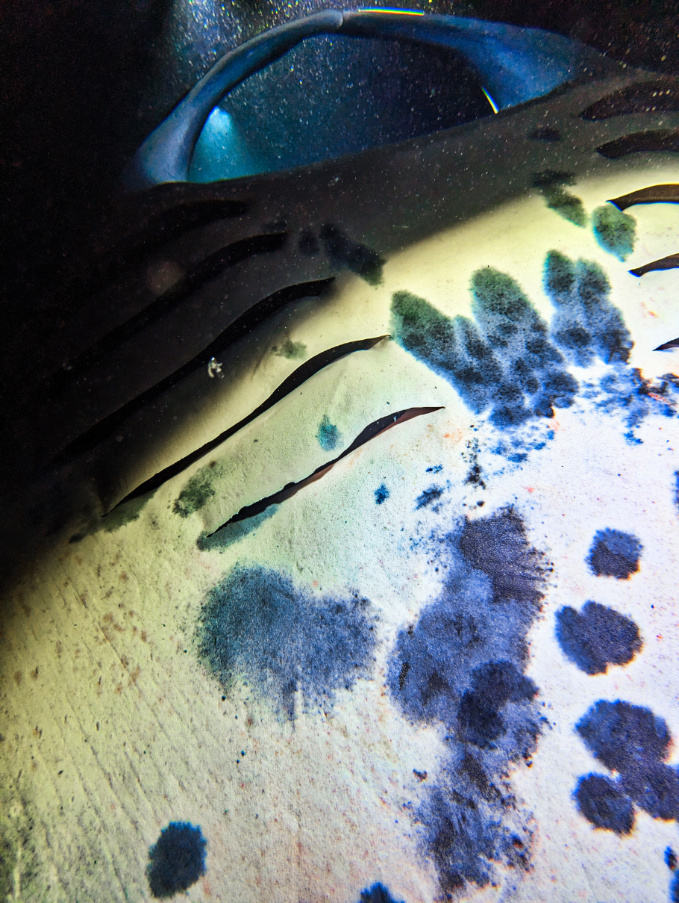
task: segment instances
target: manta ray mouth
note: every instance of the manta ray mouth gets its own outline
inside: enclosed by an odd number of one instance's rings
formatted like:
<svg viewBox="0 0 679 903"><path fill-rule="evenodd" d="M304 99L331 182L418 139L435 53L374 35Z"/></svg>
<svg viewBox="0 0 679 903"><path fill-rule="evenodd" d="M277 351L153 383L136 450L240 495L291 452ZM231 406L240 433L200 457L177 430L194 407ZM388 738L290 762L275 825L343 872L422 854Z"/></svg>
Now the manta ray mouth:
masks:
<svg viewBox="0 0 679 903"><path fill-rule="evenodd" d="M406 10L361 9L350 11L327 10L269 30L223 56L141 146L122 174L126 189L136 191L169 182L210 182L294 168L439 131L498 112L542 96L567 83L607 70L607 62L588 48L554 34L453 16L427 15Z"/></svg>

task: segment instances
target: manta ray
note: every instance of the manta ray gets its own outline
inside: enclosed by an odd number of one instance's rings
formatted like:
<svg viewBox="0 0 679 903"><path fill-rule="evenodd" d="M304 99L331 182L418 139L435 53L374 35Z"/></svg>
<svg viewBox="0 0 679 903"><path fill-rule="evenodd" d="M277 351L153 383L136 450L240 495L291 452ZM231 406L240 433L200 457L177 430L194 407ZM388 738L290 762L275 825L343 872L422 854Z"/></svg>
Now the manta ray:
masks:
<svg viewBox="0 0 679 903"><path fill-rule="evenodd" d="M26 407L4 429L29 475L17 492L17 518L29 540L2 589L0 891L7 900L236 900L240 903L595 900L653 903L679 899L679 799L676 568L679 559L678 288L679 244L679 80L626 66L558 35L496 23L399 10L328 10L266 32L220 59L139 148L122 175L117 219L107 227L100 257L71 292L81 330L45 346L49 373L36 375ZM387 47L419 61L423 91L368 103ZM350 84L346 53L363 55L363 87ZM406 64L394 73L405 93L419 87ZM463 83L462 113L450 104Z"/></svg>

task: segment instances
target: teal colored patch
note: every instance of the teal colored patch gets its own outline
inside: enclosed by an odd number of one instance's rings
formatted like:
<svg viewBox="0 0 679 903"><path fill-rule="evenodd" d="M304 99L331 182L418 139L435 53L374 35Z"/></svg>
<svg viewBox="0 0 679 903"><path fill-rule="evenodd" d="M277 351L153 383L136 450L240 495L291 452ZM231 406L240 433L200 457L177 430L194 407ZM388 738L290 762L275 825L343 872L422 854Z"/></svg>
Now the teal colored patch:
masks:
<svg viewBox="0 0 679 903"><path fill-rule="evenodd" d="M79 543L87 537L93 535L102 530L111 533L138 519L142 510L153 496L154 492L150 491L144 496L130 500L119 505L103 517L94 517L69 539L70 544Z"/></svg>
<svg viewBox="0 0 679 903"><path fill-rule="evenodd" d="M187 483L175 501L173 508L173 512L185 518L201 508L216 494L212 484L214 479L221 474L221 470L215 462L197 472Z"/></svg>
<svg viewBox="0 0 679 903"><path fill-rule="evenodd" d="M505 318L513 322L525 316L531 309L530 303L518 284L511 276L489 267L485 267L476 271L472 277L471 286L473 298L472 310L477 318L486 319L490 316L497 316ZM509 334L509 330L505 326L502 331Z"/></svg>
<svg viewBox="0 0 679 903"><path fill-rule="evenodd" d="M622 314L610 301L610 284L604 271L596 262L581 260L574 261L559 251L553 250L546 255L544 284L546 292L556 310L550 329L552 338L569 359L579 366L588 367L597 356L606 363L627 362L633 345L632 337L626 327Z"/></svg>
<svg viewBox="0 0 679 903"><path fill-rule="evenodd" d="M288 337L280 347L274 347L273 351L279 356L294 360L300 360L305 358L307 354L307 347L304 343L298 342L294 342Z"/></svg>
<svg viewBox="0 0 679 903"><path fill-rule="evenodd" d="M247 519L226 525L209 536L205 533L201 534L197 541L198 548L202 551L217 551L222 552L241 540L254 531L265 521L272 517L278 509L278 505L272 505L259 514Z"/></svg>
<svg viewBox="0 0 679 903"><path fill-rule="evenodd" d="M636 236L636 222L634 218L619 210L611 204L605 204L595 209L592 216L594 235L602 248L623 261L633 252Z"/></svg>
<svg viewBox="0 0 679 903"><path fill-rule="evenodd" d="M325 451L329 451L335 448L340 441L341 435L337 427L331 423L327 415L324 415L317 432L316 437L321 447Z"/></svg>
<svg viewBox="0 0 679 903"><path fill-rule="evenodd" d="M543 193L548 207L567 220L580 227L584 227L587 223L587 214L581 200L577 197L561 189L557 189L552 191Z"/></svg>
<svg viewBox="0 0 679 903"><path fill-rule="evenodd" d="M429 359L432 342L436 341L440 348L455 341L453 328L450 320L425 300L407 291L399 291L393 294L392 305L392 321L391 332L395 341L405 349L421 359Z"/></svg>
<svg viewBox="0 0 679 903"><path fill-rule="evenodd" d="M141 512L153 495L153 491L139 498L133 499L120 505L111 511L105 518L103 524L103 528L108 532L113 532L119 529L123 526L138 519Z"/></svg>

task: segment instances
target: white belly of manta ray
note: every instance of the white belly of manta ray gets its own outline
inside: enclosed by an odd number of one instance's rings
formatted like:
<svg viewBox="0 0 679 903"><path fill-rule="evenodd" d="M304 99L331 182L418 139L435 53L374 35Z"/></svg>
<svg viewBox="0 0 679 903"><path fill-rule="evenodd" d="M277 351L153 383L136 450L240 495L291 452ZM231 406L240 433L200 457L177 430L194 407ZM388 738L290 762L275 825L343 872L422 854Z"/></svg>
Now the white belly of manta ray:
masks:
<svg viewBox="0 0 679 903"><path fill-rule="evenodd" d="M68 528L16 583L3 628L2 820L3 892L11 900L142 900L184 892L193 901L431 901L439 899L661 902L671 898L679 813L677 653L676 563L679 559L678 385L674 355L652 350L678 333L675 270L632 276L629 270L677 251L679 207L669 203L640 204L626 210L616 239L596 240L593 212L629 191L678 181L679 170L665 158L651 169L617 165L570 188L587 216L583 226L557 214L537 190L424 240L384 262L381 281L342 276L328 299L279 316L233 356L213 361L202 377L219 385L216 400L145 461L137 482L200 445L256 407L298 362L356 337L391 336L334 362L155 491L103 530ZM473 366L481 360L497 375L491 384L478 383ZM382 426L344 456L367 424Z"/></svg>

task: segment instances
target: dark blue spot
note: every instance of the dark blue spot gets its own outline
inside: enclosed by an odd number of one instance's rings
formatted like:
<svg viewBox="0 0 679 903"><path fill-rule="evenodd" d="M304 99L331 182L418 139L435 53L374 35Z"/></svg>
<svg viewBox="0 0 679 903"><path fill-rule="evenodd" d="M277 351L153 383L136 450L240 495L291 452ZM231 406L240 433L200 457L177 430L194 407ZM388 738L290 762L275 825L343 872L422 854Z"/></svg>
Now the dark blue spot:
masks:
<svg viewBox="0 0 679 903"><path fill-rule="evenodd" d="M149 863L147 867L147 875L151 894L157 898L168 898L181 891L185 891L205 873L206 842L199 827L187 822L172 822L162 830L159 839L149 850Z"/></svg>
<svg viewBox="0 0 679 903"><path fill-rule="evenodd" d="M622 774L651 763L661 763L666 757L671 738L670 733L664 720L654 715L650 709L619 701L611 702L600 700L591 707L587 713L576 725L577 730L594 756L609 768Z"/></svg>
<svg viewBox="0 0 679 903"><path fill-rule="evenodd" d="M542 556L528 542L522 520L511 507L479 520L465 522L446 538L447 578L439 597L425 607L416 623L400 632L388 666L387 683L391 694L412 722L441 722L448 731L448 758L442 776L431 784L431 792L418 813L445 893L461 890L469 881L483 887L494 880L493 861L528 867L530 839L527 814L523 823L502 785L511 763L532 755L543 721L534 698L538 690L524 672L527 662L527 634L541 607L545 583L545 567Z"/></svg>
<svg viewBox="0 0 679 903"><path fill-rule="evenodd" d="M626 438L633 444L639 444L640 440L635 437L633 431L649 414L675 417L677 408L677 378L670 374L666 374L653 382L645 379L637 368L633 368L617 366L615 370L602 378L599 385L601 397L597 404L599 409L609 413L618 411L622 413L629 428Z"/></svg>
<svg viewBox="0 0 679 903"><path fill-rule="evenodd" d="M676 854L672 848L668 846L664 853L664 861L667 866L671 871L675 871L679 862Z"/></svg>
<svg viewBox="0 0 679 903"><path fill-rule="evenodd" d="M510 276L488 267L474 273L471 286L473 320L463 317L447 318L424 300L408 292L396 292L392 299L393 335L403 347L449 381L475 414L490 409L490 422L502 429L512 429L535 417L553 417L553 408L570 406L578 390L578 383L564 368L564 359L549 337L547 325L527 299L520 287Z"/></svg>
<svg viewBox="0 0 679 903"><path fill-rule="evenodd" d="M369 888L361 891L360 899L360 903L397 903L391 895L387 887L378 882L374 884Z"/></svg>
<svg viewBox="0 0 679 903"><path fill-rule="evenodd" d="M626 579L639 570L639 561L642 550L642 546L639 540L631 534L613 529L604 529L596 533L587 559L590 568L596 576L612 576L618 579Z"/></svg>
<svg viewBox="0 0 679 903"><path fill-rule="evenodd" d="M556 635L563 653L584 672L591 675L605 673L609 664L623 665L628 663L641 648L642 644L638 628L634 621L599 603L588 601L579 612L570 607L563 607L557 613Z"/></svg>
<svg viewBox="0 0 679 903"><path fill-rule="evenodd" d="M608 702L602 700L593 705L575 727L594 756L611 770L619 773L621 789L641 808L654 817L669 820L679 820L679 775L675 769L665 764L671 741L671 735L664 720L645 707L635 706L622 701Z"/></svg>
<svg viewBox="0 0 679 903"><path fill-rule="evenodd" d="M390 494L388 489L383 482L374 492L376 504L380 505L388 498Z"/></svg>
<svg viewBox="0 0 679 903"><path fill-rule="evenodd" d="M347 598L317 597L294 586L290 578L278 572L259 567L238 567L209 593L201 613L198 628L199 654L209 669L228 690L238 676L248 683L279 712L290 718L295 718L295 698L301 689L305 707L332 701L335 689L352 687L358 678L369 677L375 640L373 616L368 601L356 595Z"/></svg>
<svg viewBox="0 0 679 903"><path fill-rule="evenodd" d="M521 702L530 700L537 694L537 688L531 680L519 672L512 662L488 662L474 669L471 678L472 688L464 692L458 710L458 736L462 741L486 748L492 747L496 741L506 733L507 726L500 713L508 702Z"/></svg>
<svg viewBox="0 0 679 903"><path fill-rule="evenodd" d="M427 468L426 471L427 473L431 473L435 474L439 473L443 470L443 466L441 464L433 466Z"/></svg>
<svg viewBox="0 0 679 903"><path fill-rule="evenodd" d="M416 510L428 506L441 497L444 490L440 486L433 485L422 492L418 497L416 501Z"/></svg>
<svg viewBox="0 0 679 903"><path fill-rule="evenodd" d="M612 831L620 835L629 834L634 826L634 808L632 802L616 783L605 776L596 774L590 774L579 779L574 794L580 813L596 827Z"/></svg>
<svg viewBox="0 0 679 903"><path fill-rule="evenodd" d="M319 426L316 437L321 447L324 451L330 451L336 447L341 437L340 433L336 425L331 423L327 415L324 415Z"/></svg>
<svg viewBox="0 0 679 903"><path fill-rule="evenodd" d="M551 324L551 335L569 359L579 366L589 366L597 356L606 363L628 361L633 342L620 311L609 301L610 285L602 268L596 262L589 262L581 259L575 262L559 251L550 251L545 259L544 280L545 291L555 307L556 312Z"/></svg>

